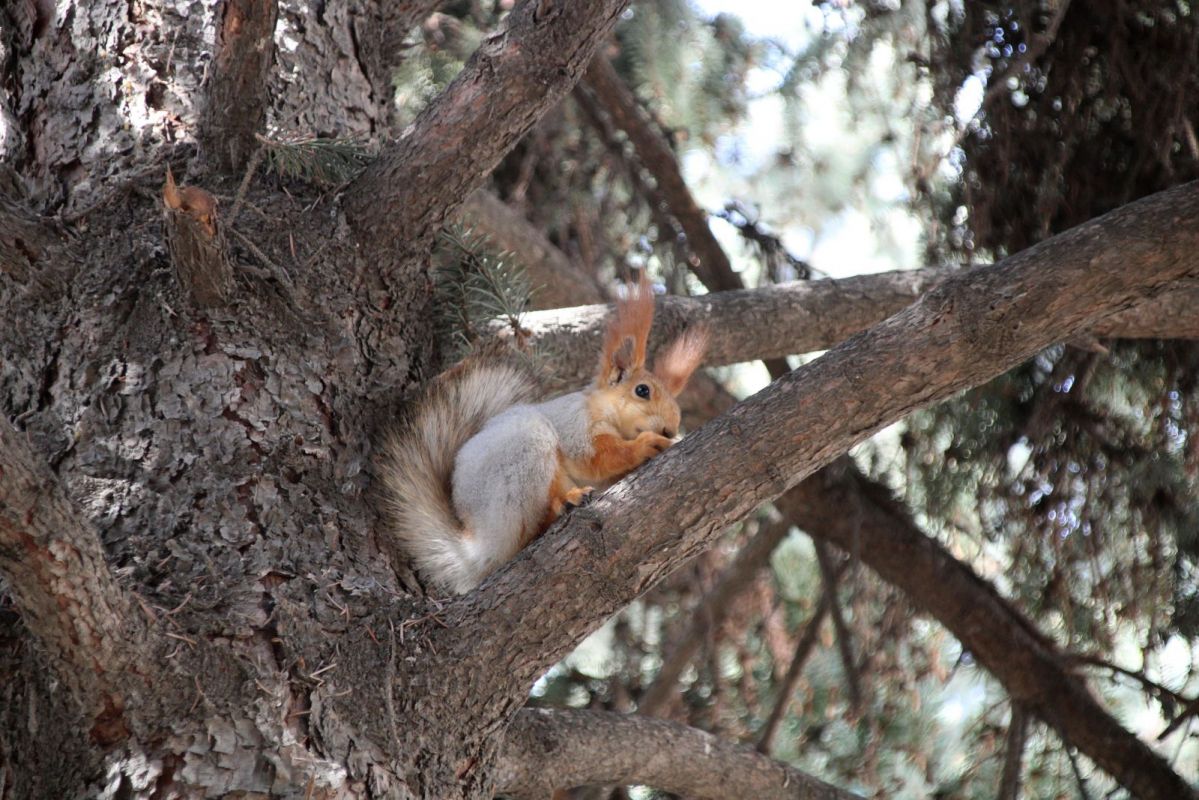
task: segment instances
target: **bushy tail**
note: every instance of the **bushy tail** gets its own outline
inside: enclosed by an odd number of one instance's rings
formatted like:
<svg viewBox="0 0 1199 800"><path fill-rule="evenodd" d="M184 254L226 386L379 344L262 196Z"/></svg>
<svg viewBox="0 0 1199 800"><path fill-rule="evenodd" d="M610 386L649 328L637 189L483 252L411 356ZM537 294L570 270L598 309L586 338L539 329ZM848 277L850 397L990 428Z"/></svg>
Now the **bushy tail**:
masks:
<svg viewBox="0 0 1199 800"><path fill-rule="evenodd" d="M454 510L451 498L452 476L455 456L468 439L477 433L487 420L514 404L535 400L539 385L530 368L514 355L493 347L466 359L431 382L405 421L387 436L383 447L379 473L386 507L392 518L391 532L400 548L407 554L416 568L437 586L461 594L478 583L479 577L463 542L463 527Z"/></svg>

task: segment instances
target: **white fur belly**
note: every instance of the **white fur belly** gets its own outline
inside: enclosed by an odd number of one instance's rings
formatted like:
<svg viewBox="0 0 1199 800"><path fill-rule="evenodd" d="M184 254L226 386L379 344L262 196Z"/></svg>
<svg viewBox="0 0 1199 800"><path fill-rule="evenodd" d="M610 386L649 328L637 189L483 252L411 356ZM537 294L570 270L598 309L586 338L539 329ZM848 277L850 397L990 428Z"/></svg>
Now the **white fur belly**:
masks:
<svg viewBox="0 0 1199 800"><path fill-rule="evenodd" d="M467 532L466 548L482 573L489 572L513 557L520 548L522 534L535 530L546 513L549 489L558 465L558 437L550 422L535 406L517 405L492 418L479 433L467 441L456 455L451 500Z"/></svg>

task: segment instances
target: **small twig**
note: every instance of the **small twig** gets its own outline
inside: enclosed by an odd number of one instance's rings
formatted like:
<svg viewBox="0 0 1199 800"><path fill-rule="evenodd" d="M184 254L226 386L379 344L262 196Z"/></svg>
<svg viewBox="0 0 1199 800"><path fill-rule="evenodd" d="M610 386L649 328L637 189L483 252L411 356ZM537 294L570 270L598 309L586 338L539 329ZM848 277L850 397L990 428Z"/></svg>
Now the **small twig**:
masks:
<svg viewBox="0 0 1199 800"><path fill-rule="evenodd" d="M286 270L272 260L247 237L238 231L230 228L229 231L261 262L267 267L272 277L280 283L289 288L294 288L294 284Z"/></svg>
<svg viewBox="0 0 1199 800"><path fill-rule="evenodd" d="M1064 656L1067 663L1076 663L1101 668L1132 679L1138 683L1151 694L1166 697L1185 708L1195 705L1195 710L1199 712L1199 698L1191 699L1151 679L1142 672L1122 667L1095 655L1076 653L1071 653Z"/></svg>
<svg viewBox="0 0 1199 800"><path fill-rule="evenodd" d="M1018 800L1020 794L1021 778L1021 766L1027 741L1027 733L1029 718L1022 706L1014 702L1011 706L1011 716L1005 750L1004 763L1000 786L997 795L998 800Z"/></svg>
<svg viewBox="0 0 1199 800"><path fill-rule="evenodd" d="M248 162L242 181L240 184L230 211L226 225L231 228L236 221L240 212L252 179L266 154L266 146L260 142Z"/></svg>
<svg viewBox="0 0 1199 800"><path fill-rule="evenodd" d="M146 602L144 598L138 592L131 592L133 597L140 607L151 623L157 622L157 616L150 606Z"/></svg>
<svg viewBox="0 0 1199 800"><path fill-rule="evenodd" d="M201 700L205 698L198 676L193 676L196 693L196 698L189 710L188 714L189 718L198 706Z"/></svg>
<svg viewBox="0 0 1199 800"><path fill-rule="evenodd" d="M839 654L849 691L850 707L857 712L862 707L862 697L859 672L853 653L851 636L837 597L839 577L834 568L831 555L827 544L820 540L815 540L814 545L831 616L834 626Z"/></svg>
<svg viewBox="0 0 1199 800"><path fill-rule="evenodd" d="M775 736L785 714L789 707L805 665L816 643L820 627L829 609L829 594L822 591L820 599L811 617L806 624L796 644L796 648L787 672L780 685L775 703L759 737L756 748L762 754L769 754ZM837 570L840 574L844 566Z"/></svg>
<svg viewBox="0 0 1199 800"><path fill-rule="evenodd" d="M712 588L700 601L692 613L690 626L663 661L657 675L638 702L638 713L651 716L659 712L675 692L680 675L691 661L708 634L722 622L732 605L732 601L751 584L760 569L765 566L778 543L785 537L791 526L790 521L774 520L763 525L743 547Z"/></svg>
<svg viewBox="0 0 1199 800"><path fill-rule="evenodd" d="M1086 778L1084 777L1078 764L1074 748L1067 746L1065 750L1075 778L1079 794L1080 800L1091 800L1090 794L1086 785Z"/></svg>
<svg viewBox="0 0 1199 800"><path fill-rule="evenodd" d="M172 617L178 613L189 603L192 598L192 593L189 591L182 601L174 608L166 612L166 616Z"/></svg>

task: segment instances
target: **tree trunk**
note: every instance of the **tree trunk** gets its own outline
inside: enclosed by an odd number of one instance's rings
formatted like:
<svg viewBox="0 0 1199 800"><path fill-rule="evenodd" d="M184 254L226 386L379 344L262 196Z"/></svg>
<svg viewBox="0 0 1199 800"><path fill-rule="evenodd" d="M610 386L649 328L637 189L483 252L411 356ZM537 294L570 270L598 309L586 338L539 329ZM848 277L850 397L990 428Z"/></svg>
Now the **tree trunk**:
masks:
<svg viewBox="0 0 1199 800"><path fill-rule="evenodd" d="M448 96L427 110L442 137L479 115L493 122L492 134L475 137L477 161L458 159L436 175L401 181L405 196L386 204L376 188L365 205L351 187L343 211L338 198L261 177L252 181L235 229L224 229L242 174L217 170L246 163L258 118L289 135L352 135L387 142L380 72L399 50L382 37L353 60L354 36L385 16L403 32L437 4L283 5L274 25L274 3L230 2L208 14L178 3L131 12L122 4L21 4L5 10L6 197L0 209L0 394L6 419L0 463L0 593L0 797L59 797L112 792L124 797L210 796L232 792L315 797L489 797L498 731L512 718L491 704L429 717L423 703L440 679L405 666L423 655L403 622L425 614L418 586L402 562L389 560L377 507L370 499L372 441L432 360L427 263L432 233L514 142L573 85L625 4L523 4L460 80L468 93L486 77L488 94ZM233 266L231 292L199 298L167 234L186 225ZM419 162L421 140L410 136L398 151L385 143L379 164L401 172ZM163 222L162 187L169 161L185 198ZM376 232L376 206L385 225L403 232L403 248ZM278 70L260 51L278 42ZM66 635L91 618L91 634ZM201 162L193 135L212 157ZM430 153L445 143L425 138Z"/></svg>

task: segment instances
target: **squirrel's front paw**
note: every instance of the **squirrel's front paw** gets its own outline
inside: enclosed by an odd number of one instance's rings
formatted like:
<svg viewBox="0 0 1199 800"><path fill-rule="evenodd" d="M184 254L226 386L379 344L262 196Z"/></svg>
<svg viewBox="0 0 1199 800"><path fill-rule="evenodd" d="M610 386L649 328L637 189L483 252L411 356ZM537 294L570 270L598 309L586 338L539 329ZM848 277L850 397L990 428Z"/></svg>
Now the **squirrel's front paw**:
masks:
<svg viewBox="0 0 1199 800"><path fill-rule="evenodd" d="M673 444L673 440L654 431L642 431L634 441L637 452L638 460L642 462L665 450Z"/></svg>

